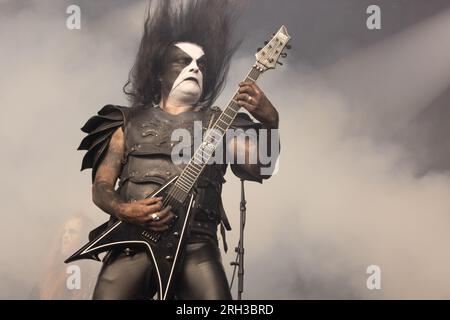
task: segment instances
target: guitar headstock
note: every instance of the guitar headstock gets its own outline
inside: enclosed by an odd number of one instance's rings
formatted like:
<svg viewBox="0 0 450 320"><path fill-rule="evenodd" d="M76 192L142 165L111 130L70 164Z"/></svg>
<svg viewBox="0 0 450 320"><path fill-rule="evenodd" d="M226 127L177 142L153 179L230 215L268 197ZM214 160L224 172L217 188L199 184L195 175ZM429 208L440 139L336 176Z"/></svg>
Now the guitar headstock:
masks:
<svg viewBox="0 0 450 320"><path fill-rule="evenodd" d="M280 57L284 58L288 55L282 51L285 49L290 49L288 43L291 38L287 32L287 28L283 25L276 34L275 33L269 42L265 42L265 48L259 48L256 54L256 65L261 71L265 71L269 69L274 69L277 63L281 65L283 64L278 61Z"/></svg>

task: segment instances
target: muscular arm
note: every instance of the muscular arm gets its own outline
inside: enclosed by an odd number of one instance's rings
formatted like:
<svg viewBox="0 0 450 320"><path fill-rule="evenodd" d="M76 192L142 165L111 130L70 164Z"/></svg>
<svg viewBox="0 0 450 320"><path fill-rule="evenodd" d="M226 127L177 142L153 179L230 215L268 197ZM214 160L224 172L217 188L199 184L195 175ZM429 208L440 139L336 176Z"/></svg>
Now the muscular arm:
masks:
<svg viewBox="0 0 450 320"><path fill-rule="evenodd" d="M272 129L278 129L279 121L279 116L277 111L261 89L254 83L240 83L239 93L236 98L239 105L243 107L253 115L262 124L262 128L267 134L264 136L260 134L257 139L248 139L245 141L242 139L232 139L229 144L229 148L234 151L235 161L238 154L245 154L245 163L240 165L240 167L255 177L262 179L267 179L271 177L276 162L279 154L279 139L278 134L273 134ZM261 162L260 155L264 155L265 160ZM274 133L278 133L276 130Z"/></svg>
<svg viewBox="0 0 450 320"><path fill-rule="evenodd" d="M121 168L121 161L124 151L124 140L122 127L115 131L112 137L106 154L103 160L97 170L92 188L93 202L106 213L114 216L119 217L123 208L123 203L115 189L116 182L119 176Z"/></svg>
<svg viewBox="0 0 450 320"><path fill-rule="evenodd" d="M127 203L122 200L115 189L115 186L121 170L121 160L125 150L123 130L119 127L115 132L111 138L106 155L99 166L96 173L92 189L93 202L100 208L107 213L121 220L136 224L143 225L154 231L162 231L167 230L174 216L170 210L170 206L163 208L161 197L157 198L152 197L131 203ZM158 216L160 220L155 220L151 217L154 213Z"/></svg>

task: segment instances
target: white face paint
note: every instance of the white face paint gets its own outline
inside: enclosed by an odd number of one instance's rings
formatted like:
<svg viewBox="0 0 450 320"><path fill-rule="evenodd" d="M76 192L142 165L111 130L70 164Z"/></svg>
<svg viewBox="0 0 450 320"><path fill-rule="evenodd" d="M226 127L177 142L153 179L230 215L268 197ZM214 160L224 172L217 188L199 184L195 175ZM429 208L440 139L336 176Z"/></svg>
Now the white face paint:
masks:
<svg viewBox="0 0 450 320"><path fill-rule="evenodd" d="M196 44L185 42L181 42L174 45L183 51L192 58L191 63L182 70L174 82L168 97L168 100L172 100L180 102L184 104L188 104L192 105L198 102L202 94L203 88L203 76L202 72L199 68L197 63L200 58L204 56L204 52L202 48Z"/></svg>

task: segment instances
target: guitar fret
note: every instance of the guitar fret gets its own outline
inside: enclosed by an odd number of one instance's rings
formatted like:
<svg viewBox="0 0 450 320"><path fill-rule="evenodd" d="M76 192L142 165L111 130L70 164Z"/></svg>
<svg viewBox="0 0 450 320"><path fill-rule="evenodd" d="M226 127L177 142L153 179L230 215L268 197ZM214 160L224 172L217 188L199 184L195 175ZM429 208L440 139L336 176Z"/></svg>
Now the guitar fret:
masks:
<svg viewBox="0 0 450 320"><path fill-rule="evenodd" d="M203 149L198 152L202 153L199 155L202 159L202 161L205 159L203 155L206 153L207 154L208 149ZM204 163L203 161L202 163Z"/></svg>
<svg viewBox="0 0 450 320"><path fill-rule="evenodd" d="M191 169L190 167L186 167L184 170L185 173L191 177L195 178L193 179L197 178L197 174L194 173L196 172L191 172L190 169Z"/></svg>
<svg viewBox="0 0 450 320"><path fill-rule="evenodd" d="M216 123L216 126L220 128L222 131L226 131L226 128L222 128L220 124L218 123Z"/></svg>
<svg viewBox="0 0 450 320"><path fill-rule="evenodd" d="M208 152L209 152L209 149L205 149L204 151L203 149L202 156L201 154L202 158L203 164L206 164L209 159L210 156ZM206 153L206 158L205 156Z"/></svg>
<svg viewBox="0 0 450 320"><path fill-rule="evenodd" d="M199 175L201 171L193 161L191 164L190 162L190 171L191 169L193 173L194 172L197 177Z"/></svg>
<svg viewBox="0 0 450 320"><path fill-rule="evenodd" d="M224 112L224 113L221 114L221 117L224 116L230 119L232 123L233 118L228 115Z"/></svg>
<svg viewBox="0 0 450 320"><path fill-rule="evenodd" d="M179 188L183 191L187 193L190 189L188 184L185 183L181 177L177 180L177 184Z"/></svg>
<svg viewBox="0 0 450 320"><path fill-rule="evenodd" d="M232 100L229 105L228 108L232 110L233 112L237 113L237 111L232 108L233 106L238 105L238 104L237 100L233 99Z"/></svg>
<svg viewBox="0 0 450 320"><path fill-rule="evenodd" d="M211 154L207 153L210 151L208 150L204 150L203 153L206 154L206 157L204 157L204 163L206 164L211 156L212 156L212 152Z"/></svg>
<svg viewBox="0 0 450 320"><path fill-rule="evenodd" d="M196 170L199 170L193 167L193 163L190 163L188 168L187 166L184 171L190 170L191 175L193 173L195 177L198 177L200 173L201 172ZM186 169L187 168L189 169Z"/></svg>
<svg viewBox="0 0 450 320"><path fill-rule="evenodd" d="M198 167L200 166L193 161L192 160L189 164L191 169L194 169L194 171L197 175L200 171L202 169ZM195 155L199 155L199 150L197 150L197 153L196 151ZM195 158L191 159L194 160L194 159Z"/></svg>
<svg viewBox="0 0 450 320"><path fill-rule="evenodd" d="M230 103L229 108L234 111L232 112L236 112L234 113L237 114L239 109L240 109L240 107L237 102L238 101L234 100Z"/></svg>
<svg viewBox="0 0 450 320"><path fill-rule="evenodd" d="M229 108L227 108L224 112L224 114L232 119L236 116L236 112L234 112L235 111ZM233 112L235 113L234 114L230 116L227 112Z"/></svg>
<svg viewBox="0 0 450 320"><path fill-rule="evenodd" d="M186 170L183 170L182 174L184 177L185 175L188 182L191 182L191 180L195 180L197 177L197 175L194 175L190 172L185 169Z"/></svg>
<svg viewBox="0 0 450 320"><path fill-rule="evenodd" d="M196 175L192 174L189 170L185 170L184 173L189 177L193 178L194 180L198 177Z"/></svg>
<svg viewBox="0 0 450 320"><path fill-rule="evenodd" d="M222 131L221 130L220 134L206 136L205 141L208 141L209 143L214 145L214 147L217 147L217 144L220 143L222 136L223 138L224 132Z"/></svg>
<svg viewBox="0 0 450 320"><path fill-rule="evenodd" d="M203 149L203 146L201 149L197 150L198 151L194 154L194 158L196 156L201 156L201 153Z"/></svg>
<svg viewBox="0 0 450 320"><path fill-rule="evenodd" d="M194 153L194 158L198 163L202 164L203 162L203 157L201 155L195 154ZM200 158L200 159L198 158L199 156Z"/></svg>
<svg viewBox="0 0 450 320"><path fill-rule="evenodd" d="M229 125L233 120L233 118L228 115L224 113L223 112L219 118L220 119L225 122Z"/></svg>
<svg viewBox="0 0 450 320"><path fill-rule="evenodd" d="M214 143L218 143L222 140L219 139L221 139L223 135L224 134L220 135L221 136L216 139L214 136L211 136L211 140L212 139Z"/></svg>
<svg viewBox="0 0 450 320"><path fill-rule="evenodd" d="M182 185L186 187L189 187L190 190L190 186L196 181L194 180L192 181L186 178L186 176L182 176L180 180L183 184Z"/></svg>
<svg viewBox="0 0 450 320"><path fill-rule="evenodd" d="M225 134L226 130L224 130L218 127L214 127L214 129L212 133L210 133L210 135L215 134L217 134L219 136L223 136Z"/></svg>
<svg viewBox="0 0 450 320"><path fill-rule="evenodd" d="M226 125L227 126L228 126L230 125L219 117L218 120L219 121L220 121Z"/></svg>
<svg viewBox="0 0 450 320"><path fill-rule="evenodd" d="M184 181L184 175L183 177L179 176L181 177L177 180L177 184L179 182L181 186L187 187L189 191L189 183L186 182L188 181Z"/></svg>
<svg viewBox="0 0 450 320"><path fill-rule="evenodd" d="M192 168L194 168L198 170L198 174L199 173L202 171L202 167L199 165L195 163L193 163L191 164Z"/></svg>
<svg viewBox="0 0 450 320"><path fill-rule="evenodd" d="M202 164L206 164L208 161L208 155L206 156L202 155ZM207 153L205 152L204 152L205 154Z"/></svg>
<svg viewBox="0 0 450 320"><path fill-rule="evenodd" d="M177 187L178 187L183 191L186 193L189 193L190 189L189 187L181 184L181 180L180 182L181 179L178 179L176 183ZM184 188L182 187L184 186Z"/></svg>

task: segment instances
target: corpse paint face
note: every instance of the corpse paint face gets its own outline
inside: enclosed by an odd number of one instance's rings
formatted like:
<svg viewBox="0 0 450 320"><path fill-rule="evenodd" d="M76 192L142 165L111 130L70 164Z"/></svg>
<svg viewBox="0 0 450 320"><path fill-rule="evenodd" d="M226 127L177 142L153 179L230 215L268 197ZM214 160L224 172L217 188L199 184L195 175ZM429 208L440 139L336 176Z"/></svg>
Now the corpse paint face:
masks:
<svg viewBox="0 0 450 320"><path fill-rule="evenodd" d="M165 99L177 105L193 105L197 103L202 95L203 87L203 75L205 71L205 63L206 58L203 49L199 46L195 44L186 42L177 43L169 49L164 71L161 78L162 82L162 94Z"/></svg>

